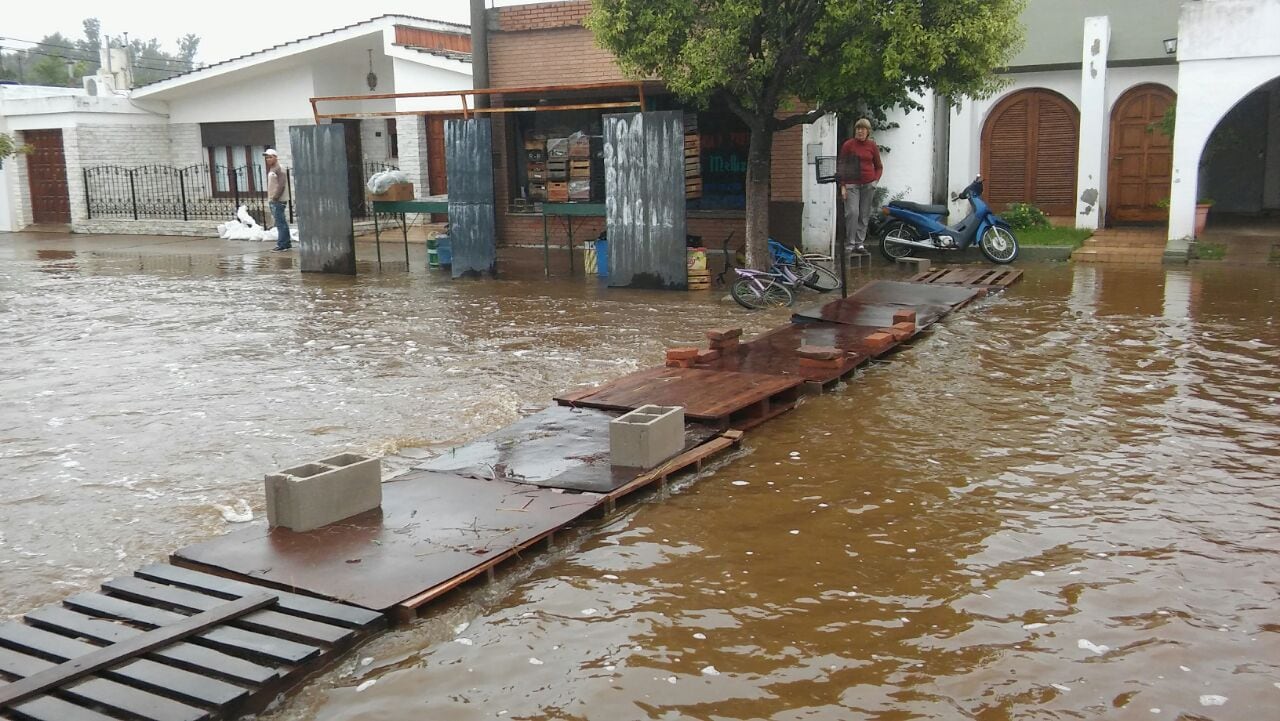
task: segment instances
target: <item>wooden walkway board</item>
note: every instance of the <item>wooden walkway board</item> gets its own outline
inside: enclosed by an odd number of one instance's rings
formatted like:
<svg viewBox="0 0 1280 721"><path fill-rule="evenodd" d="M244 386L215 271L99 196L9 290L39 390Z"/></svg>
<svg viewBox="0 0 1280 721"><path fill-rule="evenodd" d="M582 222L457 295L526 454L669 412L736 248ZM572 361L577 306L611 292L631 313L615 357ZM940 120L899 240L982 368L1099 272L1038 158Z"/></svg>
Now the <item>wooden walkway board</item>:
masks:
<svg viewBox="0 0 1280 721"><path fill-rule="evenodd" d="M663 367L642 370L591 390L557 397L557 402L566 405L628 411L647 404L684 407L686 419L710 423L721 428L748 428L793 406L796 399L796 388L804 381L799 378L753 373Z"/></svg>
<svg viewBox="0 0 1280 721"><path fill-rule="evenodd" d="M421 465L418 469L449 473L486 480L496 479L550 488L607 493L633 480L642 473L641 469L610 466L610 422L618 416L619 412L553 405L513 424L449 451ZM700 424L685 424L685 451L699 446L715 435L716 431Z"/></svg>
<svg viewBox="0 0 1280 721"><path fill-rule="evenodd" d="M966 304L980 295L980 291L970 288L910 282L879 280L869 283L843 299L838 298L817 306L801 309L793 315L793 320L802 321L809 320L882 327L889 325L894 311L905 309L916 310L918 324L929 325L953 310Z"/></svg>
<svg viewBox="0 0 1280 721"><path fill-rule="evenodd" d="M312 531L298 533L284 528L267 529L265 518L232 533L182 549L174 555L175 561L194 568L234 575L273 586L284 586L374 610L387 610L427 589L486 564L489 558L567 525L602 502L599 494L570 494L516 483L482 480L426 471L415 471L383 484L382 507Z"/></svg>
<svg viewBox="0 0 1280 721"><path fill-rule="evenodd" d="M974 268L970 267L952 268L943 267L929 270L912 277L911 282L925 284L970 286L997 289L1005 288L1020 280L1024 272L1018 269L998 268Z"/></svg>
<svg viewBox="0 0 1280 721"><path fill-rule="evenodd" d="M69 721L124 717L153 721L192 721L235 718L261 709L287 687L318 670L371 631L385 625L385 617L369 611L157 563L143 570L147 577L124 577L105 582L101 593L80 593L56 604L33 610L21 621L0 624L0 678L0 718L10 709L23 717Z"/></svg>

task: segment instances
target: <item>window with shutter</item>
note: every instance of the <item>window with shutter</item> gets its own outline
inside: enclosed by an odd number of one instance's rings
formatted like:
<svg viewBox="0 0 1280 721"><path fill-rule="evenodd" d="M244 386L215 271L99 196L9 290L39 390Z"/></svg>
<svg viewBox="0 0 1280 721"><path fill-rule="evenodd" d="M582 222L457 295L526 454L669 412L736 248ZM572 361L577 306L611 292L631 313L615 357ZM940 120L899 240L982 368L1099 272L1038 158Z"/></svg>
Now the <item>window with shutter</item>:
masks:
<svg viewBox="0 0 1280 721"><path fill-rule="evenodd" d="M1016 92L1003 99L992 109L983 128L982 147L982 172L986 184L985 198L998 212L1012 203L1032 203L1050 215L1069 216L1074 214L1077 165L1079 112L1070 101L1054 92L1041 89L1030 89Z"/></svg>

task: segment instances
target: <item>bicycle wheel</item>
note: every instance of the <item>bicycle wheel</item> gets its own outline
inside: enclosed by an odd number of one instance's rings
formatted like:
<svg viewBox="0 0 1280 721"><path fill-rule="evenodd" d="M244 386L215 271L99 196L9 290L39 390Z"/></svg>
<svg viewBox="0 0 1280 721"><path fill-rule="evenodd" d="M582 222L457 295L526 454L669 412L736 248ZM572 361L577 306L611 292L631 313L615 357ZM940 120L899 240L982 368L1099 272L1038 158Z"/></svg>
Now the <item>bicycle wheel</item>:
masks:
<svg viewBox="0 0 1280 721"><path fill-rule="evenodd" d="M819 265L814 264L808 266L803 281L805 286L816 291L825 293L840 288L842 284L836 273Z"/></svg>
<svg viewBox="0 0 1280 721"><path fill-rule="evenodd" d="M774 307L790 306L793 301L793 297L789 289L784 285L772 279L741 278L731 286L731 295L738 304L752 310Z"/></svg>

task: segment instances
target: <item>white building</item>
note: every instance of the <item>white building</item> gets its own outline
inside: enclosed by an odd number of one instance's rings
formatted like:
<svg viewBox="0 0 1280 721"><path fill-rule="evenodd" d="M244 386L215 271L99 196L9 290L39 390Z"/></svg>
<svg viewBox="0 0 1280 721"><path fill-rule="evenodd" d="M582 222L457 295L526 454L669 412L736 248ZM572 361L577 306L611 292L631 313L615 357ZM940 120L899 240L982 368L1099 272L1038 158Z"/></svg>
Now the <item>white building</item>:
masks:
<svg viewBox="0 0 1280 721"><path fill-rule="evenodd" d="M33 224L60 224L84 232L208 234L236 200L260 200L264 193L260 155L267 147L278 149L283 166L290 166L288 127L315 123L310 98L321 96L363 96L391 93L470 89L471 85L470 34L467 26L396 15L386 15L219 63L129 91L115 90L110 78L86 79L86 89L0 86L0 129L35 147L35 154L13 158L0 169L0 230L18 230ZM388 164L406 171L422 191L444 184L443 162L430 163L430 121L462 108L456 97L415 100L358 100L321 108L327 112L420 111L423 115L346 120L353 205L363 204L363 178Z"/></svg>
<svg viewBox="0 0 1280 721"><path fill-rule="evenodd" d="M908 200L946 202L980 173L986 180L986 197L998 210L1016 201L1036 205L1060 222L1091 229L1142 224L1167 227L1166 259L1186 259L1198 199L1214 199L1211 219L1268 219L1280 211L1280 32L1280 3L1275 0L1096 0L1030 0L1022 17L1027 44L1002 73L1008 84L990 99L967 99L949 110L934 97L923 97L924 111L893 116L901 127L876 135L889 148L882 185L892 194L905 192ZM1177 107L1174 139L1159 129L1167 111ZM824 190L807 187L806 206L821 205ZM806 142L818 142L825 134L816 128L806 132ZM953 214L968 211L964 204L953 204Z"/></svg>

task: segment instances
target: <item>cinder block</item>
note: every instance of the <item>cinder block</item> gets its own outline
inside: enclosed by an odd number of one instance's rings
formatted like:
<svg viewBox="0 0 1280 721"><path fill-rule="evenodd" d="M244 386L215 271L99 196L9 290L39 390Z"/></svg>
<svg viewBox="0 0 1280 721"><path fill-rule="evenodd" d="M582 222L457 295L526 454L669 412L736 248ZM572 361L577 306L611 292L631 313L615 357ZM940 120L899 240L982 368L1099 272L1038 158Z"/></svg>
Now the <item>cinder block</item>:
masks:
<svg viewBox="0 0 1280 721"><path fill-rule="evenodd" d="M897 259L897 263L901 265L910 266L914 267L915 272L924 272L929 270L931 266L931 262L927 259L908 256Z"/></svg>
<svg viewBox="0 0 1280 721"><path fill-rule="evenodd" d="M893 315L892 323L896 325L900 323L910 323L914 326L917 321L917 313L913 310L898 310Z"/></svg>
<svg viewBox="0 0 1280 721"><path fill-rule="evenodd" d="M665 367L672 368L693 368L696 363L696 359L669 359L665 361Z"/></svg>
<svg viewBox="0 0 1280 721"><path fill-rule="evenodd" d="M610 422L610 437L611 465L645 469L653 468L681 451L684 445L684 407L644 405Z"/></svg>
<svg viewBox="0 0 1280 721"><path fill-rule="evenodd" d="M315 529L378 507L381 503L381 476L380 459L352 453L344 453L335 456L265 475L265 484L268 520L271 527L281 526L299 532Z"/></svg>
<svg viewBox="0 0 1280 721"><path fill-rule="evenodd" d="M915 332L916 328L914 322L901 322L893 324L895 339L902 333L902 339L910 338Z"/></svg>

